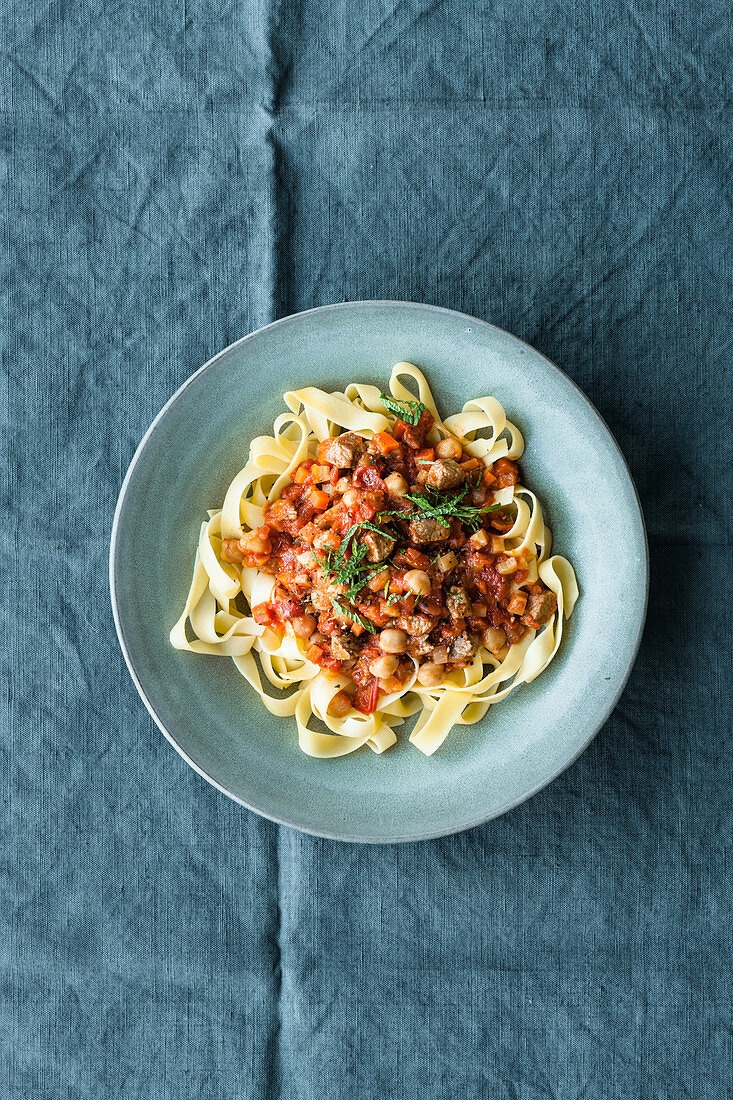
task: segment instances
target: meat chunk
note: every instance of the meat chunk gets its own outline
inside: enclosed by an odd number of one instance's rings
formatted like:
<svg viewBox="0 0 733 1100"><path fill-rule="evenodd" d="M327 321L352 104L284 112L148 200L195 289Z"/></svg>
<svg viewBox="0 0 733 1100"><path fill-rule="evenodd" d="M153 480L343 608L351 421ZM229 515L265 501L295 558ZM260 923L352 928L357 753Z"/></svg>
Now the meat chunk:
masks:
<svg viewBox="0 0 733 1100"><path fill-rule="evenodd" d="M435 622L430 616L418 614L400 616L396 621L396 626L400 629L404 630L409 636L414 637L427 635L435 624Z"/></svg>
<svg viewBox="0 0 733 1100"><path fill-rule="evenodd" d="M433 653L435 648L434 644L425 637L413 637L408 640L407 647L407 653L411 656L417 658Z"/></svg>
<svg viewBox="0 0 733 1100"><path fill-rule="evenodd" d="M432 463L427 474L426 483L429 487L440 490L456 487L464 483L465 477L464 470L452 459L440 459Z"/></svg>
<svg viewBox="0 0 733 1100"><path fill-rule="evenodd" d="M471 614L472 609L470 600L465 590L459 586L452 586L446 598L446 606L452 618L456 619L465 617Z"/></svg>
<svg viewBox="0 0 733 1100"><path fill-rule="evenodd" d="M378 562L384 560L391 552L395 544L395 540L387 535L371 531L364 532L362 541L367 547L367 557L370 562Z"/></svg>
<svg viewBox="0 0 733 1100"><path fill-rule="evenodd" d="M506 634L509 644L513 645L521 641L525 636L527 632L527 628L521 621L510 622L512 621L503 624L503 628Z"/></svg>
<svg viewBox="0 0 733 1100"><path fill-rule="evenodd" d="M525 613L522 617L522 622L531 627L536 629L545 624L557 609L557 598L553 592L546 590L539 592L530 592Z"/></svg>
<svg viewBox="0 0 733 1100"><path fill-rule="evenodd" d="M365 450L365 442L354 433L346 433L338 437L326 439L319 444L317 452L318 462L340 468L351 468L355 466L360 456Z"/></svg>
<svg viewBox="0 0 733 1100"><path fill-rule="evenodd" d="M361 648L360 644L355 636L351 634L345 634L343 635L333 635L330 640L331 653L337 659L346 663L350 662L354 663L358 656Z"/></svg>
<svg viewBox="0 0 733 1100"><path fill-rule="evenodd" d="M428 516L421 516L410 521L409 532L411 540L417 544L423 544L437 542L447 539L450 532L450 526L439 519Z"/></svg>
<svg viewBox="0 0 733 1100"><path fill-rule="evenodd" d="M473 657L475 650L474 644L465 631L451 643L449 650L449 660L455 662L466 661Z"/></svg>

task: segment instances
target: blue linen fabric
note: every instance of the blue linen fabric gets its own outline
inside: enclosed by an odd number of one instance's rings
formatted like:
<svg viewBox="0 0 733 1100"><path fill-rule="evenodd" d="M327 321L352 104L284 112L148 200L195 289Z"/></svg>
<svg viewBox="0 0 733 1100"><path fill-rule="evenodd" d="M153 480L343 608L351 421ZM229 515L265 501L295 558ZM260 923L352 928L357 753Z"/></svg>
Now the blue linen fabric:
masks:
<svg viewBox="0 0 733 1100"><path fill-rule="evenodd" d="M679 5L669 0L494 0L318 0L2 2L3 361L2 579L2 996L0 1000L0 1096L9 1098L122 1097L313 1100L407 1098L719 1100L730 1093L730 907L723 874L730 859L729 656L731 303L733 286L730 4L721 0ZM108 605L106 558L114 502L136 443L164 400L207 357L259 324L311 305L373 296L434 302L482 316L516 333L556 361L587 391L618 437L639 487L651 536L652 584L648 623L638 663L616 712L584 756L550 787L500 820L443 841L373 848L332 843L276 827L229 802L184 765L151 723L123 667Z"/></svg>

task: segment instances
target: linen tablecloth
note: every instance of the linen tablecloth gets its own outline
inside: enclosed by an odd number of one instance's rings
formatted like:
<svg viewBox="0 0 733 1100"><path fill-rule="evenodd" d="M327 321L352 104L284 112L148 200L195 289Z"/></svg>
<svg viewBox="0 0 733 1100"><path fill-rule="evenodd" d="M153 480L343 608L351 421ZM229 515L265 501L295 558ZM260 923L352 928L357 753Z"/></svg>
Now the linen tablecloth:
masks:
<svg viewBox="0 0 733 1100"><path fill-rule="evenodd" d="M681 5L668 0L495 0L315 0L2 2L3 330L7 461L3 464L2 960L0 1095L13 1098L112 1097L379 1100L384 1097L719 1100L730 1092L730 912L724 874L730 855L730 434L732 245L731 7L723 0ZM512 813L461 836L401 847L358 847L313 839L259 819L212 790L171 750L146 713L123 666L109 608L106 561L112 514L124 472L148 423L177 386L209 356L260 324L312 305L363 297L435 302L489 319L538 347L582 386L618 436L640 491L650 534L652 581L648 622L639 659L617 711L579 762L548 788Z"/></svg>

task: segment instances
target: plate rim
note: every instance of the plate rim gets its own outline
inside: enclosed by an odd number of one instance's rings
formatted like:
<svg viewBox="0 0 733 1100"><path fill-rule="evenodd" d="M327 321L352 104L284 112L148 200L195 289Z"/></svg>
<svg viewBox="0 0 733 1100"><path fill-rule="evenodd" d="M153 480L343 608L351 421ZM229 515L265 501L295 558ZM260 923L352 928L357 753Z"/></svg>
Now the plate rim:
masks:
<svg viewBox="0 0 733 1100"><path fill-rule="evenodd" d="M111 530L108 566L111 604L117 637L128 670L139 695L148 712L167 740L192 769L220 792L239 805L278 825L289 827L309 835L350 843L379 844L411 843L453 835L471 829L503 815L529 799L551 783L576 762L611 716L625 688L637 658L647 617L650 586L650 567L648 535L639 493L622 450L603 416L575 381L540 351L512 333L492 323L463 312L439 305L395 299L365 299L317 306L282 317L258 327L219 351L191 374L173 393L154 418L138 444L122 482L115 508ZM391 306L443 314L493 330L540 357L550 369L571 385L596 418L608 437L632 488L644 542L644 601L631 653L617 689L601 718L571 757L548 776L527 791L498 808L460 825L387 837L354 836L347 833L314 828L300 822L266 812L229 790L203 768L183 749L155 711L136 672L127 644L118 604L115 571L120 519L132 477L154 431L168 410L197 378L226 355L264 332L313 314L368 307L377 308Z"/></svg>

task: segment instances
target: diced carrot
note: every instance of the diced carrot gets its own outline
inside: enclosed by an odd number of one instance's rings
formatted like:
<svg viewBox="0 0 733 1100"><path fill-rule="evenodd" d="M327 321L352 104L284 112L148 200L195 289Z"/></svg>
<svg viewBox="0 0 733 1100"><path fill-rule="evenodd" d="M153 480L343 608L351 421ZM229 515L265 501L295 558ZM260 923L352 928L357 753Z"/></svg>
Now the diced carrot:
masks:
<svg viewBox="0 0 733 1100"><path fill-rule="evenodd" d="M341 544L341 538L335 531L331 530L324 535L320 543L321 547L328 547L334 550L338 550Z"/></svg>
<svg viewBox="0 0 733 1100"><path fill-rule="evenodd" d="M373 442L380 452L385 455L399 448L400 445L397 439L391 434L387 432L379 432L374 435Z"/></svg>
<svg viewBox="0 0 733 1100"><path fill-rule="evenodd" d="M301 465L294 471L292 479L295 484L312 484L313 479L310 470Z"/></svg>
<svg viewBox="0 0 733 1100"><path fill-rule="evenodd" d="M299 529L297 537L310 546L316 537L321 533L318 527L313 523L309 522Z"/></svg>
<svg viewBox="0 0 733 1100"><path fill-rule="evenodd" d="M306 652L306 658L313 663L319 663L320 658L322 658L325 652L323 648L315 644L310 646Z"/></svg>
<svg viewBox="0 0 733 1100"><path fill-rule="evenodd" d="M378 626L382 626L386 623L384 608L387 606L386 601L380 598L378 606L374 604L360 603L358 606L359 613L364 617Z"/></svg>
<svg viewBox="0 0 733 1100"><path fill-rule="evenodd" d="M435 451L433 447L419 449L413 457L417 463L424 462L431 462L435 461Z"/></svg>
<svg viewBox="0 0 733 1100"><path fill-rule="evenodd" d="M409 547L404 550L403 557L411 565L417 568L424 569L428 568L430 564L430 558L426 555L413 547Z"/></svg>
<svg viewBox="0 0 733 1100"><path fill-rule="evenodd" d="M461 469L465 471L470 471L476 469L478 469L481 465L480 461L476 458L472 457L466 461L460 463Z"/></svg>
<svg viewBox="0 0 733 1100"><path fill-rule="evenodd" d="M330 481L330 475L332 467L315 463L311 469L311 474L314 484L318 484Z"/></svg>
<svg viewBox="0 0 733 1100"><path fill-rule="evenodd" d="M482 482L484 486L488 488L496 482L496 478L493 473L491 469L487 467L484 470L482 474Z"/></svg>
<svg viewBox="0 0 733 1100"><path fill-rule="evenodd" d="M257 624L264 626L270 626L272 621L271 608L266 602L255 606L252 610L252 616Z"/></svg>
<svg viewBox="0 0 733 1100"><path fill-rule="evenodd" d="M317 489L313 489L308 495L308 501L317 509L323 511L329 506L330 498L324 491Z"/></svg>
<svg viewBox="0 0 733 1100"><path fill-rule="evenodd" d="M503 536L492 536L491 543L491 549L493 553L503 553L505 548L505 540Z"/></svg>

